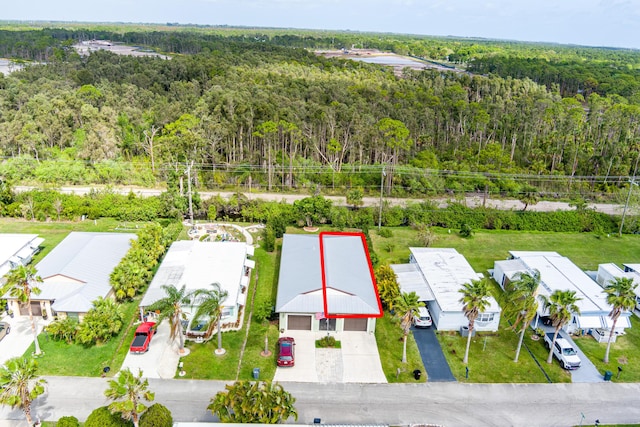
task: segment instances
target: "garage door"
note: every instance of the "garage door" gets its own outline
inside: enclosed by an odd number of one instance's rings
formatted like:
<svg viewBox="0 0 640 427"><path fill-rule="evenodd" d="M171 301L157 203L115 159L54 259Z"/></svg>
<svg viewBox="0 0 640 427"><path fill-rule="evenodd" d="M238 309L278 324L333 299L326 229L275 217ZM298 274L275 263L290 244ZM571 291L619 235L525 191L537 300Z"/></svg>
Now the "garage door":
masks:
<svg viewBox="0 0 640 427"><path fill-rule="evenodd" d="M293 330L311 330L312 317L304 315L288 315L287 321L288 329Z"/></svg>
<svg viewBox="0 0 640 427"><path fill-rule="evenodd" d="M367 325L368 319L364 318L344 318L344 331L367 331Z"/></svg>

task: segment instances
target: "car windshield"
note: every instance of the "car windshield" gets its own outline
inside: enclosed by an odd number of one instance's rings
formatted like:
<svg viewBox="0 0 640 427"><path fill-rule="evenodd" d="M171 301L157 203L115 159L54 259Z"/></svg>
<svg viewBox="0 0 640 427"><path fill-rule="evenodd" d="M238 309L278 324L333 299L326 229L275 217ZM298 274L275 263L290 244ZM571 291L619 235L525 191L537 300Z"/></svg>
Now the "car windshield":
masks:
<svg viewBox="0 0 640 427"><path fill-rule="evenodd" d="M575 355L577 354L576 350L572 348L566 348L564 349L563 350L563 354L566 355L570 356Z"/></svg>
<svg viewBox="0 0 640 427"><path fill-rule="evenodd" d="M280 360L286 361L290 361L293 360L291 356L282 356L281 355Z"/></svg>

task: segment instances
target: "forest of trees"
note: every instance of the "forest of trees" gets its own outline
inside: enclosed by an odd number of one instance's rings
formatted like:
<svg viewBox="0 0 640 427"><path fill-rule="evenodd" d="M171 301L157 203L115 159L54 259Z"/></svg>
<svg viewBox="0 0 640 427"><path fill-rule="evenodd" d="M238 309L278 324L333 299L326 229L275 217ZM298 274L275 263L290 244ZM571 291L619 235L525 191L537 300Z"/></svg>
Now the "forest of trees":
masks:
<svg viewBox="0 0 640 427"><path fill-rule="evenodd" d="M32 61L25 69L0 78L0 176L9 182L134 184L148 186L184 179L184 171L190 165L197 188L247 188L278 191L320 187L339 191L358 186L372 193L379 192L382 168L387 195L416 195L478 191L517 196L534 191L550 197L598 197L625 192L629 177L636 174L640 152L640 51L421 37L377 36L355 33L289 34L284 31L229 30L201 28L163 31L125 27L122 31L99 29L0 29L0 56ZM319 56L304 48L351 47L375 48L459 63L472 73L405 70L399 77L388 67ZM74 42L96 38L141 45L172 55L172 59L120 56L102 50L82 58L71 47Z"/></svg>

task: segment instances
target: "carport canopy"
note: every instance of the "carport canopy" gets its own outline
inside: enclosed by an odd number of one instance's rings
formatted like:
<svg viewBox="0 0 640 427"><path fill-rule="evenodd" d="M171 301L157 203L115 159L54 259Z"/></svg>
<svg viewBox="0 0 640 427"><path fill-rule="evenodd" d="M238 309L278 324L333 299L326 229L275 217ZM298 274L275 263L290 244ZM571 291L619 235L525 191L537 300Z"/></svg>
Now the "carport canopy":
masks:
<svg viewBox="0 0 640 427"><path fill-rule="evenodd" d="M417 264L413 263L407 264L393 264L391 266L397 277L397 279L401 292L406 293L416 292L420 301L434 301L435 297L431 289L424 278Z"/></svg>

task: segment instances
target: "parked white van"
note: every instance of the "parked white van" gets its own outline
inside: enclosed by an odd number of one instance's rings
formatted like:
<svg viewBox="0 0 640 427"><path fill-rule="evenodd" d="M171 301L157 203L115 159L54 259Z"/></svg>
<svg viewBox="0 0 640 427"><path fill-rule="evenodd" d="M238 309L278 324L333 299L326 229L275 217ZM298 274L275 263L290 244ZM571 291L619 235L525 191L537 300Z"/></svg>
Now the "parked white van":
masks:
<svg viewBox="0 0 640 427"><path fill-rule="evenodd" d="M431 327L432 323L432 320L429 312L426 307L419 307L419 316L415 316L414 319L414 326L420 328L426 328Z"/></svg>

